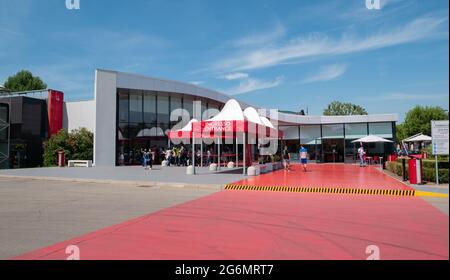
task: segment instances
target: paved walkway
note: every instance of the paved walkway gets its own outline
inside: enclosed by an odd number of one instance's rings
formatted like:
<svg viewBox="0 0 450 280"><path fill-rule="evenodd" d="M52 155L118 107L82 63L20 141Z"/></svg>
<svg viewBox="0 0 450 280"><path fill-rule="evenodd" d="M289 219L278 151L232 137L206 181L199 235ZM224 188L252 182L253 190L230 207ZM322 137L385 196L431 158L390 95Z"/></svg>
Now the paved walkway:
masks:
<svg viewBox="0 0 450 280"><path fill-rule="evenodd" d="M197 168L197 176L186 175L186 167L166 167L156 166L151 170L146 170L139 166L131 166L129 167L103 167L81 168L40 168L20 169L0 170L0 177L4 176L11 177L11 176L20 177L68 180L91 182L110 182L115 181L126 182L134 184L159 184L166 183L174 185L183 184L198 185L221 186L244 178L241 168L230 169L222 167L221 173L211 172L206 168Z"/></svg>
<svg viewBox="0 0 450 280"><path fill-rule="evenodd" d="M364 259L368 257L365 250L370 245L379 246L381 259L449 259L449 218L417 197L397 197L343 196L318 194L243 192L222 191L205 197L116 225L20 256L16 259L63 259L67 257L65 250L68 245L78 245L81 259L339 259Z"/></svg>
<svg viewBox="0 0 450 280"><path fill-rule="evenodd" d="M449 259L449 219L446 215L418 197L401 197L274 192L230 191L226 190L109 227L17 257L17 259L63 259L67 257L65 250L68 245L78 245L81 259L362 259L367 259L366 248L371 245L379 246L381 259ZM287 182L295 183L302 182L338 185L349 184L359 187L354 181L371 186L384 186L403 187L373 168L360 169L356 167L340 165L311 165L311 173L304 173L296 168L285 177ZM309 174L315 174L320 179L313 179ZM282 171L274 174L284 176ZM273 182L275 177L268 174Z"/></svg>
<svg viewBox="0 0 450 280"><path fill-rule="evenodd" d="M362 168L356 165L342 164L308 164L308 172L303 172L300 165L295 165L291 166L292 172L282 170L255 177L249 177L235 183L237 185L264 186L302 187L317 187L340 188L379 189L410 190L412 188L380 171L378 168L373 166Z"/></svg>

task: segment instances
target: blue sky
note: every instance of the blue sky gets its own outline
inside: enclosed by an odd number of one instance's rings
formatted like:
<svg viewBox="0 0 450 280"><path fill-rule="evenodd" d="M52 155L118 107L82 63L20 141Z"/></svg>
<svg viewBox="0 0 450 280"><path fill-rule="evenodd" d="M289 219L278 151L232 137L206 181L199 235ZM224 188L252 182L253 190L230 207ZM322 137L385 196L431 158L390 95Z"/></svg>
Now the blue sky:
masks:
<svg viewBox="0 0 450 280"><path fill-rule="evenodd" d="M400 113L402 118L404 113L414 105L438 105L448 109L449 75L449 57L448 0L381 0L381 10L366 9L365 0L315 1L278 1L260 0L234 1L188 0L184 1L146 0L123 1L115 0L80 0L81 10L67 10L64 0L0 0L0 83L20 69L28 69L45 80L50 87L64 91L68 100L93 99L94 70L100 68L128 72L194 83L232 95L236 98L257 106L297 111L308 107L310 114L321 114L325 106L333 100L362 104L370 113Z"/></svg>

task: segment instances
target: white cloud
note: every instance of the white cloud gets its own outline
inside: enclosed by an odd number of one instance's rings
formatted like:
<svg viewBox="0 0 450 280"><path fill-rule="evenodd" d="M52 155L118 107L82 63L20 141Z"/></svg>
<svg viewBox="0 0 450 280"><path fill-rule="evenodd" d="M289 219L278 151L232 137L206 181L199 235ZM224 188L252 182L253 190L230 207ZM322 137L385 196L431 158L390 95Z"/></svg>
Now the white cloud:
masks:
<svg viewBox="0 0 450 280"><path fill-rule="evenodd" d="M188 83L195 85L200 85L204 83L203 81L191 81Z"/></svg>
<svg viewBox="0 0 450 280"><path fill-rule="evenodd" d="M267 44L273 42L273 41L282 37L286 34L286 30L284 26L279 23L278 23L273 30L263 33L250 35L236 40L232 42L232 45L236 47L245 47L263 44Z"/></svg>
<svg viewBox="0 0 450 280"><path fill-rule="evenodd" d="M242 51L232 56L217 62L212 68L219 71L240 71L254 69L266 68L285 63L301 62L302 60L327 56L331 56L348 54L373 50L397 45L419 41L437 36L442 34L439 30L443 23L448 21L448 18L438 18L430 16L426 16L414 20L400 27L393 28L387 31L375 33L367 37L361 37L346 35L345 34L339 39L334 39L327 36L325 34L315 33L308 36L296 38L282 45L274 47L264 47L256 48L250 51ZM444 35L448 36L448 32Z"/></svg>
<svg viewBox="0 0 450 280"><path fill-rule="evenodd" d="M0 33L4 33L2 32L12 35L21 36L25 36L24 35L23 33L12 29L4 28L0 27Z"/></svg>
<svg viewBox="0 0 450 280"><path fill-rule="evenodd" d="M246 73L238 72L233 72L235 73L230 73L223 76L221 78L228 80L232 80L243 79L247 78L250 76Z"/></svg>
<svg viewBox="0 0 450 280"><path fill-rule="evenodd" d="M324 81L328 81L336 79L341 76L346 72L347 67L346 65L338 64L332 64L334 65L325 66L320 68L319 72L312 76L308 77L300 82L303 84L317 82Z"/></svg>
<svg viewBox="0 0 450 280"><path fill-rule="evenodd" d="M238 86L232 89L224 91L228 94L231 95L235 95L244 93L251 92L258 90L270 88L278 86L282 83L284 79L283 76L280 76L270 81L266 81L253 78L248 78L240 80L240 82Z"/></svg>

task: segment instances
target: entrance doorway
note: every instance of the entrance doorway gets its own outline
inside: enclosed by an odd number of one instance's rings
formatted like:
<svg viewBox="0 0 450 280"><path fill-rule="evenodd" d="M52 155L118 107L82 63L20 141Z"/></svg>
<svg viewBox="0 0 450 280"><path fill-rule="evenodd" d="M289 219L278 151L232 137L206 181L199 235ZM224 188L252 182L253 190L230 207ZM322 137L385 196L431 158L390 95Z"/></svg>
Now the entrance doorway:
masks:
<svg viewBox="0 0 450 280"><path fill-rule="evenodd" d="M335 163L340 162L344 162L344 139L322 139L323 151L323 162L330 162Z"/></svg>

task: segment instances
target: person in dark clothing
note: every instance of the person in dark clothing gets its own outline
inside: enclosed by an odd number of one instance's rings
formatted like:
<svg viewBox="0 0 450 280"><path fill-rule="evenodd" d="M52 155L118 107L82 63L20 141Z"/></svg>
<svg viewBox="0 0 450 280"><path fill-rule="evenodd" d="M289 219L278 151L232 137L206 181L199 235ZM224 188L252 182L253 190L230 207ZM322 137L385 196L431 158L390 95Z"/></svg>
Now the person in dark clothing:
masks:
<svg viewBox="0 0 450 280"><path fill-rule="evenodd" d="M287 171L290 171L290 154L286 146L285 146L282 154L283 160L284 169Z"/></svg>

